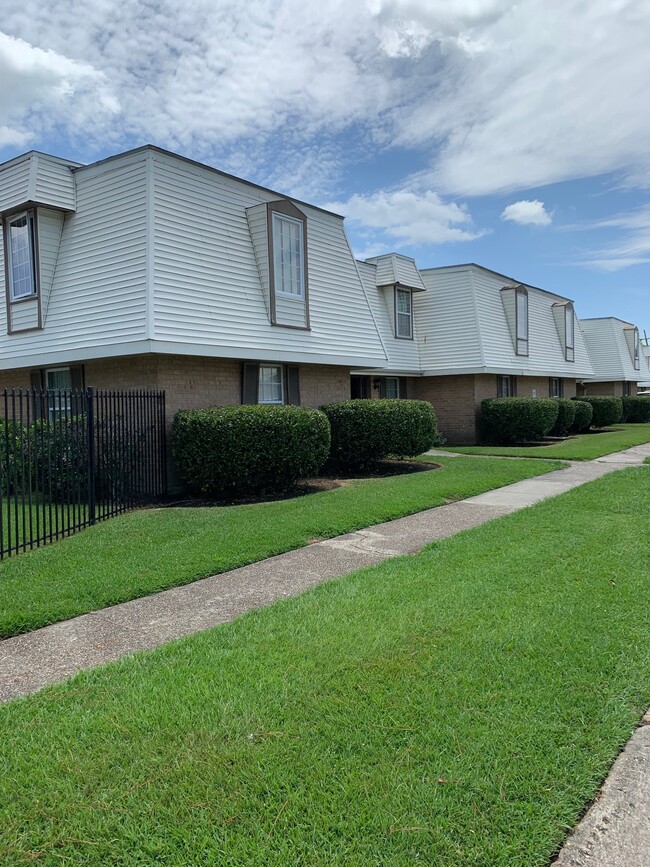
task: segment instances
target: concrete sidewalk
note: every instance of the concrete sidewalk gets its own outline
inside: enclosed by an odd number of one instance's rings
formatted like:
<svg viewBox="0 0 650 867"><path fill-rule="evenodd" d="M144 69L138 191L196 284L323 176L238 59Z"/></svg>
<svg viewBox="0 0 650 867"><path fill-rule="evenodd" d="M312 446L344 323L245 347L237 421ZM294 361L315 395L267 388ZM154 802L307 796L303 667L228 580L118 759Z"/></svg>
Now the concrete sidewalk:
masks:
<svg viewBox="0 0 650 867"><path fill-rule="evenodd" d="M564 492L623 467L642 463L650 453L649 443L593 461L573 464L567 468L500 488L481 495L324 541L180 587L93 612L0 642L0 702L27 695L49 684L61 682L79 671L113 661L130 653L154 648L165 643L226 622L247 611L269 605L276 600L298 594L318 584L399 555L416 553L428 544Z"/></svg>
<svg viewBox="0 0 650 867"><path fill-rule="evenodd" d="M242 613L300 593L323 582L400 555L417 553L423 546L562 493L617 470L642 463L650 454L650 443L494 490L468 499L331 539L180 587L81 616L0 642L0 702L34 693L45 686L63 681L79 671L112 661L137 651L152 649L167 642L230 621ZM646 867L650 864L650 725L639 729L615 766L615 782L604 787L602 796L573 833L556 863L561 867Z"/></svg>

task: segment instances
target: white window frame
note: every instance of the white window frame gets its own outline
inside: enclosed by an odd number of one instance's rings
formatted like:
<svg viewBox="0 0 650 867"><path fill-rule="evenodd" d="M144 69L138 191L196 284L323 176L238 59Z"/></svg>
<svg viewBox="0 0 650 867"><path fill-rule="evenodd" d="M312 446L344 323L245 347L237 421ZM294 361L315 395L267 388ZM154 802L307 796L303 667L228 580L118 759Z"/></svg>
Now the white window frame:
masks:
<svg viewBox="0 0 650 867"><path fill-rule="evenodd" d="M516 377L509 375L497 375L497 397L516 397L517 389Z"/></svg>
<svg viewBox="0 0 650 867"><path fill-rule="evenodd" d="M45 390L47 395L49 419L51 420L62 415L68 416L71 410L70 393L72 389L71 367L58 367L45 369ZM64 387L50 386L49 382L50 374L58 373L67 372L69 377L70 384ZM60 392L65 392L62 398Z"/></svg>
<svg viewBox="0 0 650 867"><path fill-rule="evenodd" d="M565 308L565 360L570 361L574 361L575 357L575 325L574 310L572 305L567 305ZM569 340L569 330L571 334L571 340Z"/></svg>
<svg viewBox="0 0 650 867"><path fill-rule="evenodd" d="M640 336L638 328L635 328L634 339L634 352L633 365L636 370L640 370Z"/></svg>
<svg viewBox="0 0 650 867"><path fill-rule="evenodd" d="M516 355L528 356L529 352L529 305L528 292L523 289L516 289L515 294L516 339ZM524 315L520 315L520 298L524 302Z"/></svg>
<svg viewBox="0 0 650 867"><path fill-rule="evenodd" d="M274 282L274 290L276 295L294 299L305 300L305 259L304 226L302 221L273 210L272 215L272 223ZM290 262L285 262L283 254L285 252L282 247L282 223L297 227L298 231L298 263L291 262L294 253L290 248L287 252ZM282 287L286 285L284 276L285 270L297 268L297 277L296 292Z"/></svg>
<svg viewBox="0 0 650 867"><path fill-rule="evenodd" d="M549 396L553 398L563 398L564 394L563 379L559 377L551 377L550 379Z"/></svg>
<svg viewBox="0 0 650 867"><path fill-rule="evenodd" d="M275 364L260 364L258 376L258 404L267 405L283 405L285 401L284 369L283 365ZM280 393L279 398L271 399L262 399L263 379L263 370L275 370L279 372L279 383Z"/></svg>
<svg viewBox="0 0 650 867"><path fill-rule="evenodd" d="M384 386L385 396L386 399L399 399L400 392L399 383L399 377L385 377L385 382ZM396 394L389 394L389 383L391 384L391 389L393 386Z"/></svg>
<svg viewBox="0 0 650 867"><path fill-rule="evenodd" d="M413 299L411 290L395 287L395 336L399 339L413 339ZM399 297L408 297L408 311L399 311ZM407 333L400 333L400 324L403 324L405 321L407 325Z"/></svg>
<svg viewBox="0 0 650 867"><path fill-rule="evenodd" d="M9 297L12 302L36 297L38 293L35 256L34 217L33 212L25 211L6 218L5 225L7 268L9 283ZM14 280L14 252L11 233L11 226L24 218L26 222L30 276L30 291L17 294Z"/></svg>

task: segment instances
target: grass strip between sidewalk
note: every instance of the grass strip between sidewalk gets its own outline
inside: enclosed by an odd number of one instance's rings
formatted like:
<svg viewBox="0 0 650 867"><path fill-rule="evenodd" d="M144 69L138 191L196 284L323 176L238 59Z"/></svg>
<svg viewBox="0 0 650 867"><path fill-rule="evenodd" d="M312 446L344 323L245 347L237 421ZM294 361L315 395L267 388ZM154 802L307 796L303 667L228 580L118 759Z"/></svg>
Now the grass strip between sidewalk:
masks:
<svg viewBox="0 0 650 867"><path fill-rule="evenodd" d="M650 509L648 468L640 467L612 474L568 493L428 547L421 555L391 560L147 654L140 654L0 708L0 860L8 866L34 860L41 864L80 863L89 865L206 864L284 867L288 864L468 867L543 867L550 859L595 792L650 700Z"/></svg>
<svg viewBox="0 0 650 867"><path fill-rule="evenodd" d="M355 482L339 489L292 499L235 507L179 508L140 511L109 520L54 545L21 555L0 564L0 637L6 637L78 615L251 563L304 545L316 538L327 538L457 500L559 468L563 464L493 461L454 458L441 461L441 470Z"/></svg>
<svg viewBox="0 0 650 867"><path fill-rule="evenodd" d="M541 446L444 446L446 450L460 454L475 455L558 459L584 461L593 459L638 445L650 442L650 424L623 424L607 430L578 435L564 441Z"/></svg>

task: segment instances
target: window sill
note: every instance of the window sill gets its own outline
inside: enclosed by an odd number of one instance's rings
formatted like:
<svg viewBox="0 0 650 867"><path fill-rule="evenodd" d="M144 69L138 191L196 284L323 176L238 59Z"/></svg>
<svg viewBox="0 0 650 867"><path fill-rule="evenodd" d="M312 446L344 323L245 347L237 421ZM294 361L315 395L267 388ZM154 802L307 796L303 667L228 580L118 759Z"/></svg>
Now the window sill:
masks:
<svg viewBox="0 0 650 867"><path fill-rule="evenodd" d="M9 300L11 304L16 304L28 302L32 301L37 300L39 296L37 292L28 295L22 296L15 298L10 297Z"/></svg>
<svg viewBox="0 0 650 867"><path fill-rule="evenodd" d="M298 295L298 294L281 291L276 290L275 295L284 299L302 303L304 303L305 299L304 294Z"/></svg>

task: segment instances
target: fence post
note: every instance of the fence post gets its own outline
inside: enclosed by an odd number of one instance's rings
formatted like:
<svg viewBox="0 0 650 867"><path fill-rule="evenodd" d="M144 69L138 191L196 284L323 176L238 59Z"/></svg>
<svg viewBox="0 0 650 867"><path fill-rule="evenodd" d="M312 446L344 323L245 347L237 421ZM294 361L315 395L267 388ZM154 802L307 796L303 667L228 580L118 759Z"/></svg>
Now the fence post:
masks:
<svg viewBox="0 0 650 867"><path fill-rule="evenodd" d="M92 386L86 389L86 401L85 413L86 417L87 455L88 513L88 522L91 526L95 523L96 515L95 467L95 458L94 415L94 392Z"/></svg>

